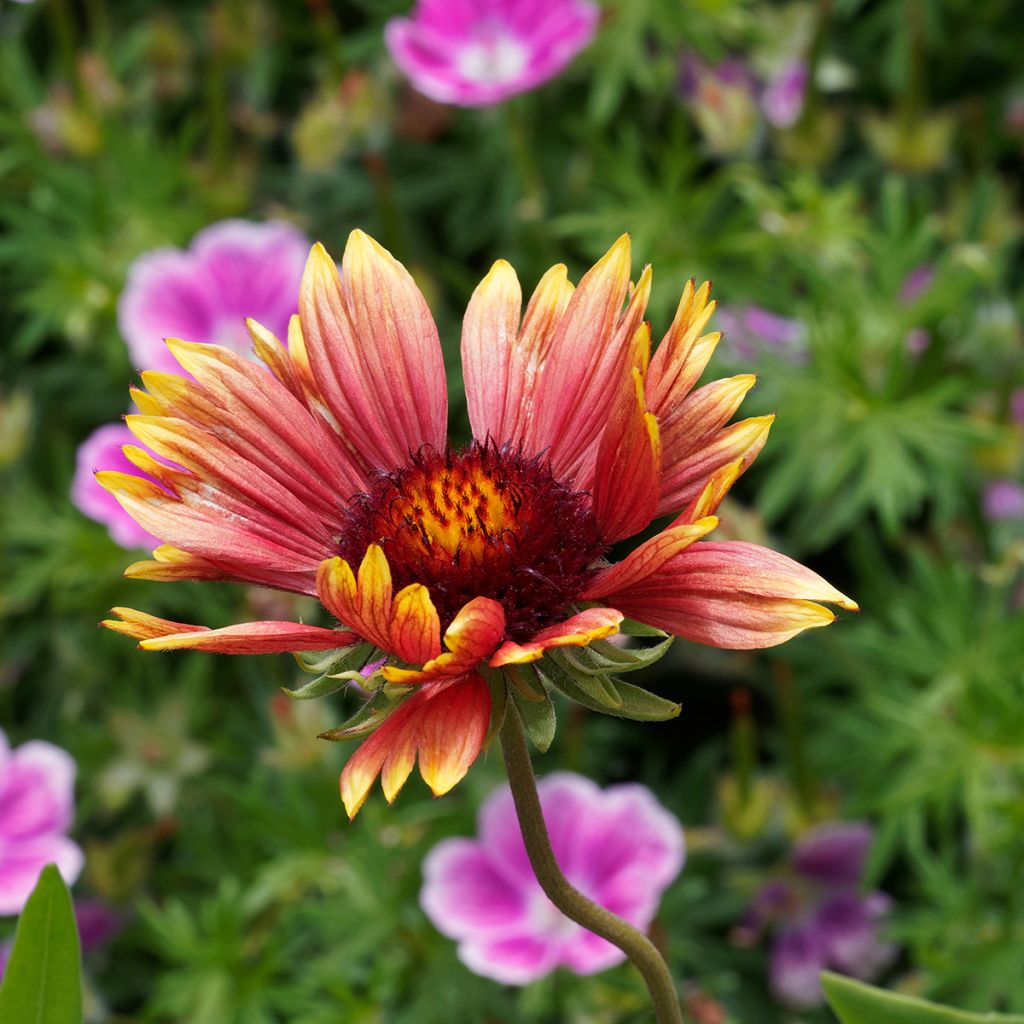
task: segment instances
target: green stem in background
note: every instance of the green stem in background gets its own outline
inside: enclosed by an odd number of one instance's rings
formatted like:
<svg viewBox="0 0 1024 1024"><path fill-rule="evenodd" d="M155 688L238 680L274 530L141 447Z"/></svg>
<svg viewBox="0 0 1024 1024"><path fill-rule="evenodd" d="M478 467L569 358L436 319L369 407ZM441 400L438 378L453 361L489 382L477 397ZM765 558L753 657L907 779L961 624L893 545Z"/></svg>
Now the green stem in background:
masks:
<svg viewBox="0 0 1024 1024"><path fill-rule="evenodd" d="M757 746L756 730L750 711L750 694L746 689L736 688L730 695L733 713L729 739L733 768L737 783L740 807L745 809L753 790L754 774Z"/></svg>
<svg viewBox="0 0 1024 1024"><path fill-rule="evenodd" d="M74 16L67 0L51 0L44 5L49 18L63 74L76 93L80 91L80 85L77 66L77 29Z"/></svg>
<svg viewBox="0 0 1024 1024"><path fill-rule="evenodd" d="M811 43L807 55L807 80L804 105L799 118L797 127L810 125L816 115L821 104L821 96L817 84L817 69L823 52L832 11L832 0L819 0Z"/></svg>
<svg viewBox="0 0 1024 1024"><path fill-rule="evenodd" d="M504 104L503 111L509 147L520 180L522 195L519 212L522 219L527 222L538 222L544 217L546 202L546 193L543 179L536 161L529 128L519 101L514 100Z"/></svg>
<svg viewBox="0 0 1024 1024"><path fill-rule="evenodd" d="M555 906L573 921L617 946L639 970L646 984L654 1007L657 1024L682 1024L683 1019L674 983L666 962L649 938L640 931L583 895L566 879L555 859L541 808L530 756L521 720L513 703L509 701L500 735L502 750L519 824L532 868L544 892Z"/></svg>
<svg viewBox="0 0 1024 1024"><path fill-rule="evenodd" d="M774 673L776 710L783 732L787 760L794 787L802 809L809 820L813 820L817 813L817 790L807 759L802 726L802 708L799 695L789 666L777 664Z"/></svg>

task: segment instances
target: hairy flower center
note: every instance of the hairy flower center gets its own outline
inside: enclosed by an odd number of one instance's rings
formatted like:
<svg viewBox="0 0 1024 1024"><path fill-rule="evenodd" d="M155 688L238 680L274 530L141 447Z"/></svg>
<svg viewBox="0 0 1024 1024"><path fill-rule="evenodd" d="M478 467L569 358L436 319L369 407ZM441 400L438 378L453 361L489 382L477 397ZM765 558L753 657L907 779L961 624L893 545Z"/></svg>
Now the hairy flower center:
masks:
<svg viewBox="0 0 1024 1024"><path fill-rule="evenodd" d="M518 448L474 443L464 450L439 452L426 446L399 471L381 475L369 491L355 495L346 510L339 553L351 564L358 565L370 544L380 544L388 560L396 589L414 582L426 585L445 626L465 603L478 595L499 600L505 609L508 635L519 640L562 617L593 572L592 563L604 551L587 494L573 490L555 478L546 459L525 457Z"/></svg>

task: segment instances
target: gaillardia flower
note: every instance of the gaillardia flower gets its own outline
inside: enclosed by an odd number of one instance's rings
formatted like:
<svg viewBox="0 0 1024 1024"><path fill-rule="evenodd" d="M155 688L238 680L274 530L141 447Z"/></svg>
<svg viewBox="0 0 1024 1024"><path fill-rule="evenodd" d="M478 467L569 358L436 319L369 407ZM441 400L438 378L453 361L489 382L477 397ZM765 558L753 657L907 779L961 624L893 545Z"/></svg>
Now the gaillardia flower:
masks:
<svg viewBox="0 0 1024 1024"><path fill-rule="evenodd" d="M856 606L822 578L780 554L749 543L700 541L715 527L717 505L765 443L770 416L726 425L755 379L748 374L695 387L720 337L703 333L713 311L708 286L687 285L670 329L652 356L644 313L652 279L649 267L631 285L629 240L624 235L573 289L562 265L547 271L522 314L520 285L511 265L499 260L473 294L462 327L462 360L473 441L461 448L448 442L446 380L438 333L424 299L402 264L359 230L346 246L341 273L321 245L312 247L286 348L261 325L249 322L255 348L266 369L227 348L169 340L168 346L188 376L146 371L128 427L147 448L126 445L125 455L149 477L106 472L97 476L142 527L164 540L152 560L131 565L127 576L155 580L234 580L318 596L340 628L272 620L208 629L119 608L108 626L139 639L147 650L186 648L234 653L336 651L319 659L315 694L353 678L376 691L354 720L330 738L368 737L344 768L340 788L349 815L356 814L378 773L389 801L401 790L418 756L421 774L436 795L451 789L478 755L508 693L536 708L556 685L584 703L628 717L665 718L679 707L613 678L609 673L641 666L652 649L630 652L603 641L629 619L699 642L730 648L769 647L835 617L819 601ZM615 564L607 562L611 547L669 515L668 525ZM382 656L386 663L365 677L357 670Z"/></svg>

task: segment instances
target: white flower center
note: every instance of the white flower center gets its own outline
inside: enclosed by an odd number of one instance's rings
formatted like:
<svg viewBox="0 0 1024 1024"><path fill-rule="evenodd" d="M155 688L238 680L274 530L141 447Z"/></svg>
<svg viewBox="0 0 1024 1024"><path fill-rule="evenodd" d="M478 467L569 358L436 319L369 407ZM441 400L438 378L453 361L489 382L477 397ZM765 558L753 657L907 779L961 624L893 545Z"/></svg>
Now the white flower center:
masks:
<svg viewBox="0 0 1024 1024"><path fill-rule="evenodd" d="M528 51L520 41L500 30L489 30L464 47L458 55L456 62L459 73L468 80L483 84L499 84L514 80L522 74L528 62Z"/></svg>

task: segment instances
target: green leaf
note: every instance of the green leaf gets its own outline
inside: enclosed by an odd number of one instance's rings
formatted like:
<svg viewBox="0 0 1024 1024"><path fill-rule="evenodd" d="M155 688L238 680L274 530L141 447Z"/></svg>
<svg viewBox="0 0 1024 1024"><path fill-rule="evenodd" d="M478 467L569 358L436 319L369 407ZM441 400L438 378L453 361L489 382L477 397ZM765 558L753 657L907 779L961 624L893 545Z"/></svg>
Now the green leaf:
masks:
<svg viewBox="0 0 1024 1024"><path fill-rule="evenodd" d="M366 665L373 650L373 644L363 643L351 648L330 652L328 657L312 662L300 662L306 671L318 671L324 673L305 685L294 690L282 687L283 692L292 699L299 700L313 699L331 694L348 687L351 682L356 682L365 687L368 681L359 670ZM310 669L315 663L316 669Z"/></svg>
<svg viewBox="0 0 1024 1024"><path fill-rule="evenodd" d="M622 620L619 626L619 631L622 635L637 637L646 637L665 638L669 636L666 632L655 627L627 618Z"/></svg>
<svg viewBox="0 0 1024 1024"><path fill-rule="evenodd" d="M400 700L409 690L378 691L371 697L342 725L319 734L318 738L334 741L339 741L363 738L378 728L397 706Z"/></svg>
<svg viewBox="0 0 1024 1024"><path fill-rule="evenodd" d="M587 708L605 714L637 721L663 721L678 717L682 705L665 699L634 685L609 677L571 676L550 660L543 673L550 683L568 697ZM612 692L617 703L610 704Z"/></svg>
<svg viewBox="0 0 1024 1024"><path fill-rule="evenodd" d="M295 652L293 656L303 671L315 675L335 673L365 665L373 649L373 645L365 642L350 647L334 649L326 652ZM290 695L305 691L305 686L297 691L284 691Z"/></svg>
<svg viewBox="0 0 1024 1024"><path fill-rule="evenodd" d="M826 999L842 1024L1024 1024L1024 1016L992 1013L970 1013L879 989L849 978L826 972L821 977Z"/></svg>
<svg viewBox="0 0 1024 1024"><path fill-rule="evenodd" d="M528 736L538 751L543 753L548 750L554 738L556 727L556 716L555 709L549 695L538 701L524 698L516 689L510 689L512 698Z"/></svg>
<svg viewBox="0 0 1024 1024"><path fill-rule="evenodd" d="M12 952L0 989L0 1021L23 1024L82 1024L82 999L80 946L70 894L56 867L52 864L45 867L20 916Z"/></svg>

